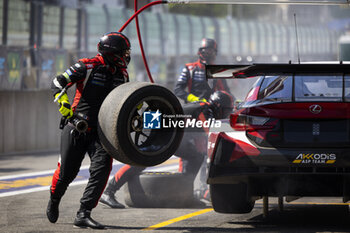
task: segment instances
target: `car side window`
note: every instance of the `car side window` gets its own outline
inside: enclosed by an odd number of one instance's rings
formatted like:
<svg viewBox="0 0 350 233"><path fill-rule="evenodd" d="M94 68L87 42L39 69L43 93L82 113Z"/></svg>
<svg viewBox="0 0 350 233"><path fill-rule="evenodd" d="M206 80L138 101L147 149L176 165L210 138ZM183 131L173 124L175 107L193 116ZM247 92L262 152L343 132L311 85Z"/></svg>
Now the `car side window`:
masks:
<svg viewBox="0 0 350 233"><path fill-rule="evenodd" d="M258 99L270 100L279 101L291 101L292 97L292 76L288 76L283 75L279 76L265 76L258 95Z"/></svg>

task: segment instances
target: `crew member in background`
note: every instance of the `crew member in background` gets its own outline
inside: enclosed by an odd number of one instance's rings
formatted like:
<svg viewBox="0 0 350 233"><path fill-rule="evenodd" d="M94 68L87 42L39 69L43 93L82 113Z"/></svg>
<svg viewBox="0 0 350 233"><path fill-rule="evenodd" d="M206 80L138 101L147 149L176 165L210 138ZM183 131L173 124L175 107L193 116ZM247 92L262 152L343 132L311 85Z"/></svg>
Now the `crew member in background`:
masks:
<svg viewBox="0 0 350 233"><path fill-rule="evenodd" d="M183 140L175 154L176 156L181 158L180 161L179 172L186 174L188 178L194 181L206 155L207 134L209 129L204 127L195 131L191 129L185 132ZM210 118L221 119L227 118L232 111L234 101L231 95L223 91L216 91L208 98L208 102L203 102L197 101L183 105L184 115L190 115L194 118L200 121L205 121ZM132 166L128 165L124 165L110 180L106 189L100 199L100 202L112 208L126 208L122 204L117 201L115 197L116 192L127 182L132 179L132 177L139 175L145 168ZM196 200L194 200L194 204L196 204Z"/></svg>
<svg viewBox="0 0 350 233"><path fill-rule="evenodd" d="M217 44L215 40L207 38L203 38L197 53L198 57L197 61L193 63L187 63L183 69L177 81L174 91L175 95L186 103L189 103L197 101L206 102L210 95L214 92L219 90L224 91L228 93L235 99L231 93L227 85L226 80L213 80L210 86L205 73L205 65L211 65L215 62L217 55ZM196 191L196 195L199 198L209 199L208 190L204 188L207 185L204 185L205 181L206 173L206 165L204 162L200 172L200 180L203 185L203 187ZM202 138L206 142L208 139Z"/></svg>
<svg viewBox="0 0 350 233"><path fill-rule="evenodd" d="M120 32L112 32L104 35L100 40L98 44L98 50L99 54L92 58L85 58L81 59L62 74L53 79L52 84L52 88L55 99L58 99L60 113L67 119L66 123L63 128L61 136L61 149L58 163L58 167L54 173L50 190L50 197L46 212L48 220L52 223L57 222L59 215L59 203L68 186L74 179L78 173L86 152L89 155L91 164L89 169L90 173L90 177L80 202L80 207L75 218L74 225L78 227L85 228L104 229L104 226L91 218L91 210L96 206L108 180L112 165L112 157L103 149L97 133L97 119L99 110L106 96L116 87L124 83L129 81L128 73L126 68L130 60L130 43L128 38ZM86 117L88 124L88 128L86 133L79 133L69 119L74 118L77 114L81 114ZM73 104L71 105L65 90L74 84L76 85L76 90Z"/></svg>
<svg viewBox="0 0 350 233"><path fill-rule="evenodd" d="M206 38L203 38L200 46L197 53L199 57L197 61L193 63L187 63L183 69L181 74L178 79L174 91L175 95L179 98L183 100L187 103L197 101L207 102L206 101L212 93L218 90L222 90L227 92L231 94L225 80L214 80L211 88L206 79L205 69L205 65L210 65L214 63L216 59L217 53L217 44L215 40Z"/></svg>

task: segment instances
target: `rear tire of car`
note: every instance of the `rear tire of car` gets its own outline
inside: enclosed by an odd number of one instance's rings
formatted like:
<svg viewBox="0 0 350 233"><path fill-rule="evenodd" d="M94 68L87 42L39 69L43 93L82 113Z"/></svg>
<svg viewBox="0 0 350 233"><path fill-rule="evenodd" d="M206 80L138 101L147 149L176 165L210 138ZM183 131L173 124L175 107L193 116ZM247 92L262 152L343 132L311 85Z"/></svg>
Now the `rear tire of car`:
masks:
<svg viewBox="0 0 350 233"><path fill-rule="evenodd" d="M214 210L219 213L233 213L238 214L247 213L251 212L254 206L255 202L249 194L248 196L248 189L246 184L242 183L238 184L210 184L210 191L212 203Z"/></svg>
<svg viewBox="0 0 350 233"><path fill-rule="evenodd" d="M193 201L193 180L181 173L165 172L144 172L137 176L133 177L124 187L124 192L125 202L129 207L146 208L185 208L191 205Z"/></svg>

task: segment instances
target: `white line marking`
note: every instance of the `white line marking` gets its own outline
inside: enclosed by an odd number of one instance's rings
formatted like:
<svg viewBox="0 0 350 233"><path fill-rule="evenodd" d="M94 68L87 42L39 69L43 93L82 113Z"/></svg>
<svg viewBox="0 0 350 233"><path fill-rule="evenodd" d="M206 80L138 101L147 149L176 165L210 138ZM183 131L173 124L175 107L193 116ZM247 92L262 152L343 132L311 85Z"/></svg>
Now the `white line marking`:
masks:
<svg viewBox="0 0 350 233"><path fill-rule="evenodd" d="M1 175L0 180L12 179L24 177L36 176L45 175L49 175L54 173L56 169L52 169L52 170L41 171L37 172L28 173L16 175L2 176ZM85 165L80 168L81 170L85 169L88 169L89 167L89 165Z"/></svg>
<svg viewBox="0 0 350 233"><path fill-rule="evenodd" d="M0 176L0 180L12 179L24 177L37 176L49 174L53 174L54 173L56 169L50 169L52 170L48 170L42 171L29 173L19 174L4 176ZM88 169L91 166L89 165L85 165L80 167L80 170ZM120 164L124 164L118 161L114 160L113 165ZM173 156L172 156L169 160L170 160L177 157Z"/></svg>
<svg viewBox="0 0 350 233"><path fill-rule="evenodd" d="M43 186L39 187L33 188L23 190L8 192L0 194L0 197L14 196L17 195L29 193L43 191L49 190L50 186ZM79 185L86 184L88 180L86 179L84 180L72 182L69 186L75 186Z"/></svg>

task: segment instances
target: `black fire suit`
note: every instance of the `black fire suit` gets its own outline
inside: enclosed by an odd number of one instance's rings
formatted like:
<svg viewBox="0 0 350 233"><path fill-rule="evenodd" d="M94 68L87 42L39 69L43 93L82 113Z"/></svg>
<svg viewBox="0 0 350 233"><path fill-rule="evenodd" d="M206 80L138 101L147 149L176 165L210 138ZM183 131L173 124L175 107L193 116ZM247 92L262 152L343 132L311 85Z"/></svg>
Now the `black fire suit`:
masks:
<svg viewBox="0 0 350 233"><path fill-rule="evenodd" d="M229 89L225 80L214 80L211 88L206 78L205 69L205 65L199 60L195 61L197 62L191 63L187 63L183 69L177 81L174 91L175 95L180 98L187 102L187 97L190 93L200 98L201 99L206 98L204 99L208 100L211 94L216 91L221 90L230 93Z"/></svg>
<svg viewBox="0 0 350 233"><path fill-rule="evenodd" d="M186 174L192 176L194 180L204 160L207 153L207 144L208 138L209 128L203 127L199 129L195 129L189 128L185 129L185 133L179 148L178 149L175 154L176 156L180 157L180 162L179 171ZM194 102L183 105L184 115L193 115L191 117L203 122L210 119L214 119L214 115L211 106L208 102Z"/></svg>
<svg viewBox="0 0 350 233"><path fill-rule="evenodd" d="M188 175L189 178L194 180L201 166L206 155L207 145L207 136L209 129L204 127L200 129L191 129L185 130L184 137L178 149L175 153L175 156L180 157L179 172ZM123 167L116 172L112 181L107 188L106 192L114 193L118 190L127 182L132 179L132 177L139 175L145 168L141 167L136 167L128 165L124 165ZM199 102L194 102L183 105L184 115L190 115L199 121L205 121L210 118L214 118L212 110L209 103Z"/></svg>
<svg viewBox="0 0 350 233"><path fill-rule="evenodd" d="M68 186L74 179L78 173L85 153L88 153L91 161L90 168L90 177L82 198L80 199L81 204L86 210L90 210L96 206L108 180L109 174L112 167L112 159L108 153L103 149L97 134L97 121L98 113L102 103L107 95L117 86L128 81L128 74L126 68L117 68L108 66L101 55L96 55L95 57L81 59L62 74L53 79L51 87L55 95L60 92L64 88L76 84L76 90L74 100L72 107L74 113L84 113L88 118L88 131L84 134L79 134L69 122L62 130L60 156L57 169L54 174L50 191L53 199L59 199L63 196Z"/></svg>

